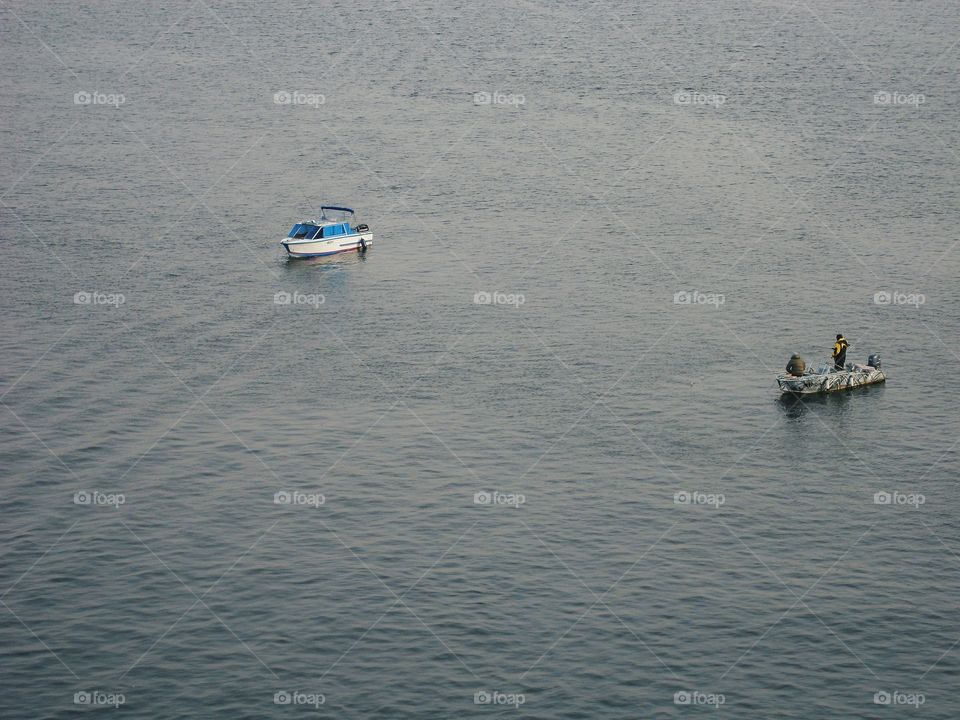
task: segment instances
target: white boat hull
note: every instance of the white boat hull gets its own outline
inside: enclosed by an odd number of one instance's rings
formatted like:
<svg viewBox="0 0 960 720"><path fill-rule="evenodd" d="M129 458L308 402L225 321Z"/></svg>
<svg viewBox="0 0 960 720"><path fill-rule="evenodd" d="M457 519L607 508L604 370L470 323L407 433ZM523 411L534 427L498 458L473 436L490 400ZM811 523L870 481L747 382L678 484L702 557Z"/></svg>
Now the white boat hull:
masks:
<svg viewBox="0 0 960 720"><path fill-rule="evenodd" d="M356 233L347 235L341 235L319 240L301 240L285 239L280 242L287 251L290 257L300 258L324 256L356 251L370 246L373 241L373 233Z"/></svg>
<svg viewBox="0 0 960 720"><path fill-rule="evenodd" d="M808 373L801 376L787 375L777 375L777 382L782 392L796 394L810 394L836 392L884 382L886 378L883 372L872 367L856 365L853 370L833 371L822 373Z"/></svg>

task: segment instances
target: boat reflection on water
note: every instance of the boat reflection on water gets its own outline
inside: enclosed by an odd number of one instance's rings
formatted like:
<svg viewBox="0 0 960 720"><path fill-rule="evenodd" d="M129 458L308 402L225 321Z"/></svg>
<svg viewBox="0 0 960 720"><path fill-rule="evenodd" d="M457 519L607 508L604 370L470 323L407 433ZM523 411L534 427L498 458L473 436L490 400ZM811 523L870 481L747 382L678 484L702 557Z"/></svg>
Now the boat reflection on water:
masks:
<svg viewBox="0 0 960 720"><path fill-rule="evenodd" d="M847 414L853 403L858 401L863 402L865 398L877 393L883 393L885 388L882 384L871 387L866 387L860 390L856 394L848 393L832 393L803 395L795 394L778 394L776 401L784 413L787 420L799 421L803 419L807 413L818 413L822 416L826 415L843 416Z"/></svg>
<svg viewBox="0 0 960 720"><path fill-rule="evenodd" d="M365 252L359 252L326 256L307 257L299 258L289 256L285 259L288 266L295 267L318 266L332 266L336 267L364 262L366 261L368 253L372 252L372 249Z"/></svg>

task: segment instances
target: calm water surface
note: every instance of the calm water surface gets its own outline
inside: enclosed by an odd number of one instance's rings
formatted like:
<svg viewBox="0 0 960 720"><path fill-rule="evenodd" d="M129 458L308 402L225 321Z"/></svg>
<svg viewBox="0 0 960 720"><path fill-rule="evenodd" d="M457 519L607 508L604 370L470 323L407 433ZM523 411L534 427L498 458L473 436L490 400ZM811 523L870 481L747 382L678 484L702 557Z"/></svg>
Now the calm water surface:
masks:
<svg viewBox="0 0 960 720"><path fill-rule="evenodd" d="M0 716L62 719L112 700L137 717L654 718L709 714L733 718L958 717L960 542L957 435L958 291L958 6L953 2L741 2L557 3L173 2L4 2L0 8L0 154L2 485L0 492ZM773 377L794 350L818 364L840 331L852 341L851 361L882 353L887 385L805 402L779 399ZM357 206L377 237L370 253L333 260L288 262L277 241L323 201Z"/></svg>

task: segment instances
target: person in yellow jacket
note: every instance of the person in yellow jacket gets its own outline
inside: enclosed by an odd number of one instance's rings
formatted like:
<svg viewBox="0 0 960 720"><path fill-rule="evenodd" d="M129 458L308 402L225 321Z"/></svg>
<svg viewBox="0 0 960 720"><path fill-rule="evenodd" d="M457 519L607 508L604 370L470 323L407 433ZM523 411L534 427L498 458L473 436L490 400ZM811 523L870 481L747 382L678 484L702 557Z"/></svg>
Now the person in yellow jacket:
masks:
<svg viewBox="0 0 960 720"><path fill-rule="evenodd" d="M836 337L836 342L833 351L833 358L836 369L843 370L845 366L846 351L849 346L849 344L842 334L838 334Z"/></svg>

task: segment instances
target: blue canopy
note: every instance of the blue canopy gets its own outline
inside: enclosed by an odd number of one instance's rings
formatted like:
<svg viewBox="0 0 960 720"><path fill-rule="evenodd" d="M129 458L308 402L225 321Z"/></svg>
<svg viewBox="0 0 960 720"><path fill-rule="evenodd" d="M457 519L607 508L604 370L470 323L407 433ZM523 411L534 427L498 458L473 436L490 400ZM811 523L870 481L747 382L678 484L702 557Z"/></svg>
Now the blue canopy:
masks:
<svg viewBox="0 0 960 720"><path fill-rule="evenodd" d="M350 213L351 215L355 214L354 210L349 208L337 206L321 206L321 212L325 210L333 210Z"/></svg>

